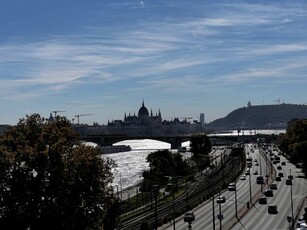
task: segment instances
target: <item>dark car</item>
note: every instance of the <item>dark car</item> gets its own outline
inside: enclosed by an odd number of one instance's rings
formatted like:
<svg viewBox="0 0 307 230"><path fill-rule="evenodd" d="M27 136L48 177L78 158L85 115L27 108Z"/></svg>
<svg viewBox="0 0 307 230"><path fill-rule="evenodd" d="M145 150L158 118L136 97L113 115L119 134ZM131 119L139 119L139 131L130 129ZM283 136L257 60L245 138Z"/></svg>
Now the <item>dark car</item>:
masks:
<svg viewBox="0 0 307 230"><path fill-rule="evenodd" d="M279 172L278 175L279 177L283 177L283 173L281 172Z"/></svg>
<svg viewBox="0 0 307 230"><path fill-rule="evenodd" d="M258 202L260 203L258 204L267 204L267 198L265 197L260 197Z"/></svg>
<svg viewBox="0 0 307 230"><path fill-rule="evenodd" d="M264 184L264 180L263 176L258 176L256 179L256 183L259 184Z"/></svg>
<svg viewBox="0 0 307 230"><path fill-rule="evenodd" d="M285 166L286 164L286 162L281 162L281 165Z"/></svg>
<svg viewBox="0 0 307 230"><path fill-rule="evenodd" d="M277 206L277 205L270 204L268 207L268 213L271 214L277 214L278 213Z"/></svg>
<svg viewBox="0 0 307 230"><path fill-rule="evenodd" d="M292 180L291 179L287 179L286 181L286 185L293 185Z"/></svg>
<svg viewBox="0 0 307 230"><path fill-rule="evenodd" d="M272 183L270 186L270 189L275 190L277 190L277 184L276 183Z"/></svg>
<svg viewBox="0 0 307 230"><path fill-rule="evenodd" d="M277 166L277 170L282 170L282 166Z"/></svg>
<svg viewBox="0 0 307 230"><path fill-rule="evenodd" d="M277 181L281 181L281 177L279 176L278 176L274 179Z"/></svg>
<svg viewBox="0 0 307 230"><path fill-rule="evenodd" d="M265 196L268 197L273 197L273 190L271 189L266 189L264 193Z"/></svg>

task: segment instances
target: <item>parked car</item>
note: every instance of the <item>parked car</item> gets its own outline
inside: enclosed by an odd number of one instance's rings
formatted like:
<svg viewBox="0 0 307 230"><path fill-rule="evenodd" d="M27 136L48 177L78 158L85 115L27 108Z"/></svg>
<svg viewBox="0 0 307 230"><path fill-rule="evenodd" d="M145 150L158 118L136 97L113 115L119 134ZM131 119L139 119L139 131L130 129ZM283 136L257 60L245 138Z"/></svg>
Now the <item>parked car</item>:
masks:
<svg viewBox="0 0 307 230"><path fill-rule="evenodd" d="M274 179L277 181L281 181L281 177L279 176L278 176Z"/></svg>
<svg viewBox="0 0 307 230"><path fill-rule="evenodd" d="M245 175L250 175L250 171L248 170L246 170Z"/></svg>
<svg viewBox="0 0 307 230"><path fill-rule="evenodd" d="M277 166L277 170L282 170L282 166L278 165L280 166Z"/></svg>
<svg viewBox="0 0 307 230"><path fill-rule="evenodd" d="M281 172L279 172L278 175L279 177L283 177L283 173Z"/></svg>
<svg viewBox="0 0 307 230"><path fill-rule="evenodd" d="M281 162L281 165L284 166L286 165L286 162Z"/></svg>
<svg viewBox="0 0 307 230"><path fill-rule="evenodd" d="M294 180L293 179L293 175L288 175L288 179Z"/></svg>
<svg viewBox="0 0 307 230"><path fill-rule="evenodd" d="M277 206L278 205L270 204L268 207L268 213L271 214L277 214L278 213Z"/></svg>
<svg viewBox="0 0 307 230"><path fill-rule="evenodd" d="M253 175L258 175L258 171L257 170L253 172Z"/></svg>

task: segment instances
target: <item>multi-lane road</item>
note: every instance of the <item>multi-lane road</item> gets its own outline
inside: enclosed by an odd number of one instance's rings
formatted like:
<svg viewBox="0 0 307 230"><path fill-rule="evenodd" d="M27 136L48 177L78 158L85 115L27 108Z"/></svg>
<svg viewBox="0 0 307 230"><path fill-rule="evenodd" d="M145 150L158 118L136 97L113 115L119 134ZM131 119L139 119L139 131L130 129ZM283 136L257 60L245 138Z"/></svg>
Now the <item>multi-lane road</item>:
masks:
<svg viewBox="0 0 307 230"><path fill-rule="evenodd" d="M241 180L240 176L236 182L236 191L223 190L212 199L211 199L191 211L195 215L195 219L192 223L192 229L196 230L215 229L288 229L289 224L287 220L287 216L292 216L292 205L293 203L293 214L295 217L307 193L307 184L306 179L299 177L301 174L300 170L290 163L280 155L281 161L287 164L282 166L281 163L275 164L271 164L271 156L267 153L255 147L255 145L249 144L244 147L248 157L252 157L253 166L246 169L250 171L250 175L246 175L246 180ZM273 190L274 196L266 198L268 202L265 206L258 203L259 198L272 182L277 184L277 190ZM176 218L175 229L179 230L188 229L188 223L184 222L184 217ZM257 176L262 175L264 176L270 173L270 176L263 185L255 183ZM268 205L275 204L278 206L278 213L274 215L268 213ZM293 176L293 186L286 185L285 182L291 172ZM218 196L224 196L227 202L220 204L216 203ZM173 225L170 223L158 228L170 230L175 228ZM281 171L284 175L280 181L275 182L275 178ZM279 153L272 150L275 156ZM281 166L281 170L277 170L277 166ZM291 188L292 190L292 204L291 201Z"/></svg>

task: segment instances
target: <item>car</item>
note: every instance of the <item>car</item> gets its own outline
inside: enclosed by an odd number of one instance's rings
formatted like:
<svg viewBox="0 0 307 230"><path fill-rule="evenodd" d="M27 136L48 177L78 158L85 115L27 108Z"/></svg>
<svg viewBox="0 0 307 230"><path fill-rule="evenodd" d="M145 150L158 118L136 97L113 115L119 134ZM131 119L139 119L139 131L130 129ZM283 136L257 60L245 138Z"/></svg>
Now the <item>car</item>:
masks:
<svg viewBox="0 0 307 230"><path fill-rule="evenodd" d="M277 166L277 170L282 170L282 166L278 165L280 166Z"/></svg>
<svg viewBox="0 0 307 230"><path fill-rule="evenodd" d="M248 170L246 170L245 175L250 175L250 171Z"/></svg>
<svg viewBox="0 0 307 230"><path fill-rule="evenodd" d="M263 176L257 176L256 181L257 184L264 184L264 180Z"/></svg>
<svg viewBox="0 0 307 230"><path fill-rule="evenodd" d="M286 165L286 162L281 162L281 165L284 166Z"/></svg>
<svg viewBox="0 0 307 230"><path fill-rule="evenodd" d="M292 180L291 179L287 179L286 181L286 185L293 185Z"/></svg>
<svg viewBox="0 0 307 230"><path fill-rule="evenodd" d="M246 176L244 175L243 175L239 178L242 180L246 180Z"/></svg>
<svg viewBox="0 0 307 230"><path fill-rule="evenodd" d="M219 204L224 203L226 202L226 198L224 196L220 196L218 197L216 202Z"/></svg>
<svg viewBox="0 0 307 230"><path fill-rule="evenodd" d="M253 175L258 175L258 171L257 170L253 172Z"/></svg>
<svg viewBox="0 0 307 230"><path fill-rule="evenodd" d="M259 166L259 163L257 162L256 161L255 166Z"/></svg>
<svg viewBox="0 0 307 230"><path fill-rule="evenodd" d="M270 189L275 190L277 190L277 184L276 183L272 183L270 186Z"/></svg>
<svg viewBox="0 0 307 230"><path fill-rule="evenodd" d="M258 202L260 203L258 204L267 204L267 198L265 197L260 197Z"/></svg>
<svg viewBox="0 0 307 230"><path fill-rule="evenodd" d="M277 214L278 213L277 206L278 205L270 204L268 207L268 213L271 214Z"/></svg>
<svg viewBox="0 0 307 230"><path fill-rule="evenodd" d="M277 181L281 181L281 177L279 176L278 176L274 179Z"/></svg>
<svg viewBox="0 0 307 230"><path fill-rule="evenodd" d="M254 162L258 162L257 159L254 159Z"/></svg>
<svg viewBox="0 0 307 230"><path fill-rule="evenodd" d="M283 173L281 172L279 172L278 175L279 177L283 177Z"/></svg>
<svg viewBox="0 0 307 230"><path fill-rule="evenodd" d="M293 175L288 175L288 179L294 180L293 179Z"/></svg>
<svg viewBox="0 0 307 230"><path fill-rule="evenodd" d="M304 217L303 216L299 216L297 220L297 228L300 228L303 223L305 223Z"/></svg>
<svg viewBox="0 0 307 230"><path fill-rule="evenodd" d="M236 190L235 183L230 183L228 187L228 191L235 191Z"/></svg>
<svg viewBox="0 0 307 230"><path fill-rule="evenodd" d="M250 161L248 164L247 162L247 167L250 168L252 167L252 163Z"/></svg>
<svg viewBox="0 0 307 230"><path fill-rule="evenodd" d="M265 196L268 197L273 197L274 193L273 195L273 190L271 189L266 189L264 193Z"/></svg>

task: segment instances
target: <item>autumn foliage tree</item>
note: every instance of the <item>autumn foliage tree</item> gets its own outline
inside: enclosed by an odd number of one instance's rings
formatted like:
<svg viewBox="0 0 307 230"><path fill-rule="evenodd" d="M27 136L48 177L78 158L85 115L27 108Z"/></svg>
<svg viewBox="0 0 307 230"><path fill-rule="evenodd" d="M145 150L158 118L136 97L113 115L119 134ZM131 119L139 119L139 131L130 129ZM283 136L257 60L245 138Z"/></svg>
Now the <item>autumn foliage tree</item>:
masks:
<svg viewBox="0 0 307 230"><path fill-rule="evenodd" d="M104 160L100 157L98 150L81 144L77 135L73 130L69 121L63 117L57 117L56 121L49 122L38 114L34 114L19 121L17 125L10 128L0 139L0 229L101 229L104 222L107 211L116 201L110 186L113 178L111 172L114 162L108 159Z"/></svg>

